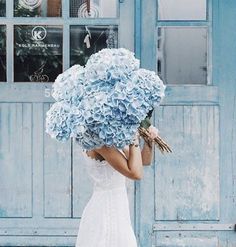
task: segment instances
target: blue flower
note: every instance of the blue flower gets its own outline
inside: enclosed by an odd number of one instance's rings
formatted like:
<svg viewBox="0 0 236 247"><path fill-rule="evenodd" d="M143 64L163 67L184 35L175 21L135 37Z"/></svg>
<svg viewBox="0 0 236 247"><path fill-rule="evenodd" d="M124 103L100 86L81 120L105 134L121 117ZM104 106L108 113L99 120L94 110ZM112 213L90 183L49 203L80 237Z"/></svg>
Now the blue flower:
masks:
<svg viewBox="0 0 236 247"><path fill-rule="evenodd" d="M71 132L69 117L70 113L70 106L62 102L55 102L46 114L46 132L53 138L55 138L60 141L64 141L69 139Z"/></svg>
<svg viewBox="0 0 236 247"><path fill-rule="evenodd" d="M74 65L63 73L57 76L57 77L52 87L52 95L56 101L64 101L73 105L78 105L83 95L85 82L86 83L84 75L84 67L83 67L79 65Z"/></svg>
<svg viewBox="0 0 236 247"><path fill-rule="evenodd" d="M159 105L164 97L165 86L162 81L155 72L139 68L139 61L135 58L133 53L125 49L122 48L118 49L104 49L90 57L85 67L75 65L58 76L53 86L53 96L57 101L47 113L46 122L46 132L54 138L61 141L67 140L71 137L75 137L77 142L85 149L90 150L104 145L109 146L114 146L118 148L122 148L130 143L138 128L142 120L144 120L150 110Z"/></svg>

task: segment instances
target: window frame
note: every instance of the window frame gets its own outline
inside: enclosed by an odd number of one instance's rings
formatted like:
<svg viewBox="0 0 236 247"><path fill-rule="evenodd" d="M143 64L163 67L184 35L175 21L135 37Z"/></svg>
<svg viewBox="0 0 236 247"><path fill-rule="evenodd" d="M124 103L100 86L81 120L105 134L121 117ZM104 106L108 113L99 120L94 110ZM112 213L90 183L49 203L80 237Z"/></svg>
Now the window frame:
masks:
<svg viewBox="0 0 236 247"><path fill-rule="evenodd" d="M196 28L201 27L206 28L207 32L207 41L206 39L207 45L207 77L206 79L207 83L201 84L197 83L199 84L187 83L189 84L175 83L176 84L167 83L165 84L172 86L188 86L186 85L193 86L191 85L198 86L206 86L213 85L212 74L212 55L213 51L212 44L212 27L213 13L212 8L213 0L206 0L206 20L159 20L158 17L158 0L156 0L156 29L155 33L156 61L156 70L157 72L158 53L157 48L158 50L158 28L167 27L192 27Z"/></svg>

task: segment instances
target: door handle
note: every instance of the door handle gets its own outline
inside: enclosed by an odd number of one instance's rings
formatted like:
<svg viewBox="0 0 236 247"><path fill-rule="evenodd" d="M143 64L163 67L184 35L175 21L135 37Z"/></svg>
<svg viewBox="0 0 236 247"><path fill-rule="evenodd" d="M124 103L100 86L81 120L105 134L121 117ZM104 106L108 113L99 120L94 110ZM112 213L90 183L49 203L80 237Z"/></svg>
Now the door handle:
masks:
<svg viewBox="0 0 236 247"><path fill-rule="evenodd" d="M120 3L122 3L126 0L119 0Z"/></svg>

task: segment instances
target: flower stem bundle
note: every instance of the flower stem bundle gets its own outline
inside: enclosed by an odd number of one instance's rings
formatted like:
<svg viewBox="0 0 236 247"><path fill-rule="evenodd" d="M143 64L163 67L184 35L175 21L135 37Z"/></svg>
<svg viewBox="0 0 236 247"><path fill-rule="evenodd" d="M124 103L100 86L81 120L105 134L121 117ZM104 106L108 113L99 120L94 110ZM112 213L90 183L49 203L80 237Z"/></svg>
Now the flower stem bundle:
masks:
<svg viewBox="0 0 236 247"><path fill-rule="evenodd" d="M144 140L148 143L149 146L151 146L150 142L151 144L153 141L161 152L163 155L165 151L168 153L172 152L172 151L169 145L158 135L153 139L150 137L150 134L148 130L143 127L139 127L138 129L140 136L142 136Z"/></svg>

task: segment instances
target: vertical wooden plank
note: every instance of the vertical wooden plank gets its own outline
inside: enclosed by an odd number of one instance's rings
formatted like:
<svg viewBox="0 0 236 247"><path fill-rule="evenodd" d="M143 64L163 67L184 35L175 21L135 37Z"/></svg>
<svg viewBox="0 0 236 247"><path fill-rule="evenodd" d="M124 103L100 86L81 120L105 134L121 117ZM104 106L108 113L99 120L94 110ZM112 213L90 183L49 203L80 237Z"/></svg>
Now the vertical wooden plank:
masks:
<svg viewBox="0 0 236 247"><path fill-rule="evenodd" d="M31 130L32 126L31 117L32 111L31 104L11 103L0 104L0 117L1 121L0 128L0 165L0 188L1 192L0 203L0 217L32 217L32 162L31 158L32 136Z"/></svg>
<svg viewBox="0 0 236 247"><path fill-rule="evenodd" d="M136 190L137 204L139 205L136 217L137 217L137 225L139 232L138 237L138 241L140 246L152 246L154 243L154 233L152 229L152 223L154 219L154 193L155 195L154 186L154 175L155 177L154 168L154 162L151 166L145 167L143 179L140 181L136 182ZM156 71L156 5L156 1L150 0L146 0L141 2L141 16L138 17L141 18L141 32L140 36L142 37L141 44L141 52L140 50L141 58L141 67L149 69Z"/></svg>
<svg viewBox="0 0 236 247"><path fill-rule="evenodd" d="M178 107L166 106L162 106L155 112L155 121L154 125L160 130L160 134L167 139L169 144L172 148L175 155L175 166L173 165L172 160L173 159L172 154L166 155L164 156L156 149L155 170L155 219L159 219L160 217L164 219L168 218L168 213L174 217L179 218L179 212L178 208L171 207L171 205L175 204L175 197L179 198L181 196L180 194L176 195L176 191L174 189L178 183L178 179L180 171L181 160L181 156L183 156L184 150L183 148L176 150L179 146L183 146L185 136L182 134L184 126L183 119L183 106ZM165 204L161 201L165 198ZM174 128L172 127L174 122ZM181 194L181 191L177 192ZM169 135L165 134L169 133ZM172 176L169 174L173 174Z"/></svg>
<svg viewBox="0 0 236 247"><path fill-rule="evenodd" d="M92 194L92 181L89 176L86 167L86 160L83 156L81 147L77 144L75 140L73 142L73 196L73 218L76 218L81 217L83 210Z"/></svg>
<svg viewBox="0 0 236 247"><path fill-rule="evenodd" d="M44 217L71 217L71 145L70 140L64 143L58 141L51 138L48 134L44 133L44 163L43 161L44 169ZM41 121L45 122L45 116L46 112L49 108L49 104L44 103L44 117Z"/></svg>
<svg viewBox="0 0 236 247"><path fill-rule="evenodd" d="M235 156L236 150L235 148L236 144L235 135L236 127L234 118L236 113L235 105L236 91L236 72L235 68L236 60L236 56L232 55L236 53L236 44L234 41L236 38L236 33L232 31L236 25L235 10L236 12L236 2L232 0L227 1L219 0L219 28L216 27L218 31L217 39L219 46L218 52L219 60L218 66L219 70L218 75L220 98L220 138L221 142L220 157L220 162L221 166L220 169L221 199L221 220L224 222L236 222L236 200L233 185L235 177L234 176L236 169Z"/></svg>
<svg viewBox="0 0 236 247"><path fill-rule="evenodd" d="M33 183L33 217L36 222L41 219L42 220L44 216L43 215L44 200L43 193L43 134L44 130L43 125L43 118L44 114L43 109L43 103L33 103L32 123L33 133L32 156L33 154L33 171L32 175Z"/></svg>

